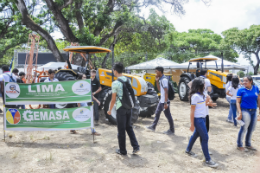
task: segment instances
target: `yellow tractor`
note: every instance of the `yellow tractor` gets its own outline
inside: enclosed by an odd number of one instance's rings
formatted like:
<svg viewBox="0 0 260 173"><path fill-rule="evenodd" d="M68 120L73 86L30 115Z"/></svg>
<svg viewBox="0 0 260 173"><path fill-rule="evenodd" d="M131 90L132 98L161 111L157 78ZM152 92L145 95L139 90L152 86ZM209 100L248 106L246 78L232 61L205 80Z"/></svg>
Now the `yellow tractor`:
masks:
<svg viewBox="0 0 260 173"><path fill-rule="evenodd" d="M202 68L204 68L208 70L206 76L208 80L209 79L212 85L212 90L210 94L211 97L213 101L215 101L219 98L225 98L226 96L225 87L227 80L226 82L226 77L228 73L223 72L223 65L221 71L218 67L217 60L219 59L215 58L208 58L204 57L206 58L196 58L189 60L189 63L187 71L182 74L181 74L179 83L178 87L180 100L184 101L188 101L189 93L190 88L188 87L188 83L195 78L199 76L200 76L200 72ZM208 64L206 63L210 61L215 61L216 66L215 70L207 69L207 65ZM197 66L196 73L191 73L189 70L191 64L192 66L192 63L196 63Z"/></svg>
<svg viewBox="0 0 260 173"><path fill-rule="evenodd" d="M124 73L123 75L127 77L130 81L136 97L137 97L134 109L132 111L132 123L136 122L140 114L143 114L145 108L153 107L153 108L157 105L158 101L158 96L152 92L149 91L148 86L145 80L139 76L135 75L132 75ZM107 114L111 100L112 92L111 90L112 82L117 79L113 74L112 70L99 68L96 73L96 77L99 81L102 87L102 91L99 95L99 100L101 103L101 109L102 107L107 118L112 124L116 124L116 110L114 105L111 116ZM55 76L57 78L61 81L64 80L77 80L78 73L83 73L89 76L90 74L88 66L88 62L85 67L79 67L77 71L74 71L70 69L62 69L58 71ZM64 49L64 51L87 54L96 53L108 53L112 51L108 49L92 46L69 46ZM149 113L154 115L155 110L154 111ZM68 67L70 67L70 63L68 60Z"/></svg>

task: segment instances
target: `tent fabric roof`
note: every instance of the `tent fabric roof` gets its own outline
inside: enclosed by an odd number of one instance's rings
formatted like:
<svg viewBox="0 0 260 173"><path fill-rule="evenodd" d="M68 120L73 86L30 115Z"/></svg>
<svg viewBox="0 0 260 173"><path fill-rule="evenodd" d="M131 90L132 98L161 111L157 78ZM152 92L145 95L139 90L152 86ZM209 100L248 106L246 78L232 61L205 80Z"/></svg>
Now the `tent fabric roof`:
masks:
<svg viewBox="0 0 260 173"><path fill-rule="evenodd" d="M64 67L66 63L67 62L50 62L46 64L37 68L37 70L41 71L43 68L44 70L53 69L54 70L59 68L60 66L63 70L64 68ZM72 68L73 69L77 69L78 66L79 68L79 66L71 64Z"/></svg>
<svg viewBox="0 0 260 173"><path fill-rule="evenodd" d="M235 69L240 70L245 70L246 68L240 65L233 62L227 61L228 60L223 60L224 65L224 69L227 70L231 70ZM222 59L212 55L209 55L202 58L215 58L219 59L217 61L218 69L221 69L222 61ZM210 61L206 63L206 68L211 69L216 69L216 66L215 61ZM197 62L195 62L190 65L190 69L195 69L197 68L196 63ZM189 62L186 62L179 65L186 65L187 68L189 64ZM205 63L203 63L203 67L205 67Z"/></svg>
<svg viewBox="0 0 260 173"><path fill-rule="evenodd" d="M179 65L178 63L165 59L161 57L157 58L156 58L152 60L148 61L138 64L127 67L126 66L126 70L150 70L154 69L158 66L163 66L161 67L168 68L166 67L170 66L174 67Z"/></svg>

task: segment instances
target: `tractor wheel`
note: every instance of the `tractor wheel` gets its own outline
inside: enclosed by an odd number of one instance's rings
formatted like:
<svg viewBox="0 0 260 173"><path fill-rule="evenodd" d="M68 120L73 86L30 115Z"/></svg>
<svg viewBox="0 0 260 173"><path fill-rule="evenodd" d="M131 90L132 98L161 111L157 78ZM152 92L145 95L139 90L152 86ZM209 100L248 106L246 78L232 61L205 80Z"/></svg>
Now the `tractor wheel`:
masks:
<svg viewBox="0 0 260 173"><path fill-rule="evenodd" d="M55 74L55 78L56 78L60 81L77 80L77 77L73 72L69 71L59 71Z"/></svg>
<svg viewBox="0 0 260 173"><path fill-rule="evenodd" d="M59 71L55 74L55 78L56 78L60 81L76 80L77 79L77 75L76 75L71 71ZM76 103L72 103L70 104L56 104L55 107L59 109L68 108L78 107L77 106L77 104Z"/></svg>
<svg viewBox="0 0 260 173"><path fill-rule="evenodd" d="M190 88L189 88L188 84L190 81L191 80L187 77L181 77L180 81L179 82L179 88L178 88L180 100L183 101L188 101L189 99L188 100L189 92Z"/></svg>
<svg viewBox="0 0 260 173"><path fill-rule="evenodd" d="M105 87L104 87L99 94L99 98L97 99L101 102L100 103L99 109L103 109L104 106L103 102L104 104L104 99L109 90L111 90L111 88Z"/></svg>
<svg viewBox="0 0 260 173"><path fill-rule="evenodd" d="M107 112L109 109L111 101L112 93L112 92L113 91L109 90L106 95L104 99L103 106L104 104L104 112L106 116L110 123L114 124L115 125L117 124L116 115L117 111L116 110L116 106L113 107L111 113L111 115L108 115ZM139 113L140 115L140 109L139 102L136 98L137 102L136 101L135 106L132 110L131 124L135 123L138 119Z"/></svg>

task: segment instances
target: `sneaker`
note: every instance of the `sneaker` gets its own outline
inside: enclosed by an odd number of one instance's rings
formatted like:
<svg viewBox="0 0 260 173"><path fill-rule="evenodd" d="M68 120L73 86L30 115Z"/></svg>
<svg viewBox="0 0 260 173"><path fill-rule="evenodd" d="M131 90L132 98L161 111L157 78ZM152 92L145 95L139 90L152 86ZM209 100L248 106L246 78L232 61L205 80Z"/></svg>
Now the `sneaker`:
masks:
<svg viewBox="0 0 260 173"><path fill-rule="evenodd" d="M116 153L120 155L125 155L127 154L122 154L120 151L120 149L116 149Z"/></svg>
<svg viewBox="0 0 260 173"><path fill-rule="evenodd" d="M231 120L227 119L226 122L231 123L235 123Z"/></svg>
<svg viewBox="0 0 260 173"><path fill-rule="evenodd" d="M169 135L173 135L175 133L171 130L166 130L168 131L163 132L163 134Z"/></svg>
<svg viewBox="0 0 260 173"><path fill-rule="evenodd" d="M213 153L209 151L208 150L209 154L209 155L213 155Z"/></svg>
<svg viewBox="0 0 260 173"><path fill-rule="evenodd" d="M134 149L132 153L132 154L136 154L140 151L139 147L138 149Z"/></svg>
<svg viewBox="0 0 260 173"><path fill-rule="evenodd" d="M146 130L147 129L151 131L155 131L155 128L151 126L146 126Z"/></svg>
<svg viewBox="0 0 260 173"><path fill-rule="evenodd" d="M205 162L206 166L213 168L217 168L218 166L218 164L211 160L209 161L207 161Z"/></svg>
<svg viewBox="0 0 260 173"><path fill-rule="evenodd" d="M189 156L196 158L197 156L194 152L190 151L189 152L187 151L184 152Z"/></svg>

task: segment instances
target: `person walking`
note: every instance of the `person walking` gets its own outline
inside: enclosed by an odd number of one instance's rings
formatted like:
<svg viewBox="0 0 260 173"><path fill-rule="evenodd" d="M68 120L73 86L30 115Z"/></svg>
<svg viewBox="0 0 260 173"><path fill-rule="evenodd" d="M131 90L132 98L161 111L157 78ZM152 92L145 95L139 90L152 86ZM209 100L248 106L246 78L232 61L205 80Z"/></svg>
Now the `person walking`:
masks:
<svg viewBox="0 0 260 173"><path fill-rule="evenodd" d="M239 115L237 119L237 120L241 120L246 124L242 125L238 134L237 145L237 149L241 151L245 151L246 149L256 151L256 148L253 147L251 143L251 138L257 122L257 115L256 110L257 112L257 105L260 109L260 103L259 88L253 84L253 80L251 76L247 76L243 78L243 81L244 87L240 88L237 93L237 100L236 102ZM245 148L243 147L243 143L242 141L244 137L245 135Z"/></svg>
<svg viewBox="0 0 260 173"><path fill-rule="evenodd" d="M156 83L157 87L161 94L160 102L159 102L155 113L155 117L153 122L152 125L146 127L148 130L155 131L158 121L159 121L161 112L164 111L164 113L169 123L170 129L162 133L169 135L170 135L174 134L175 130L174 129L174 124L172 116L170 110L170 101L168 98L168 79L164 76L163 71L164 73L164 68L160 66L158 66L155 71L156 75Z"/></svg>
<svg viewBox="0 0 260 173"><path fill-rule="evenodd" d="M12 82L17 83L17 78L15 74L10 72L9 70L9 66L6 65L2 66L2 68L3 73L0 77L1 85L1 89L3 101L3 103L5 102L4 99L4 82ZM18 106L14 105L5 105L6 108L15 108Z"/></svg>
<svg viewBox="0 0 260 173"><path fill-rule="evenodd" d="M119 80L114 81L112 84L112 96L109 108L107 114L111 116L111 111L115 104L116 102L116 108L117 112L116 117L117 117L117 121L118 137L119 149L116 150L116 153L121 155L125 155L127 154L126 145L126 136L125 131L126 131L129 137L131 142L131 146L133 147L133 154L137 154L140 150L140 147L138 143L134 132L131 123L131 114L132 110L131 109L127 109L123 106L121 101L123 98L123 83L119 81L125 81L124 85L126 86L131 84L129 80L124 76L122 75L124 68L123 64L121 63L115 63L113 67L113 72L114 74ZM133 89L128 91L133 95L134 95L134 93ZM125 83L128 82L130 83Z"/></svg>
<svg viewBox="0 0 260 173"><path fill-rule="evenodd" d="M232 80L233 74L229 74L227 75L227 79L226 88L225 86L226 93L228 92L228 90L232 84ZM234 122L233 119L233 114L232 109L230 109L229 112L228 117L226 121L229 123L233 123ZM231 96L227 94L226 94L226 100L227 100L230 105L231 108L231 97Z"/></svg>
<svg viewBox="0 0 260 173"><path fill-rule="evenodd" d="M59 82L59 80L53 77L55 77L55 71L51 69L49 69L48 72L49 77L44 80L44 82ZM55 109L55 104L51 104L50 103L49 108L54 109Z"/></svg>
<svg viewBox="0 0 260 173"><path fill-rule="evenodd" d="M91 70L91 77L92 83L91 81L92 87L92 94L97 100L99 97L99 92L102 90L99 80L96 79L96 70ZM94 100L94 119L97 124L99 120L99 106L98 102Z"/></svg>
<svg viewBox="0 0 260 173"><path fill-rule="evenodd" d="M198 156L196 154L191 151L194 144L197 138L199 137L202 139L201 143L202 149L205 159L205 164L210 167L214 168L218 167L218 164L211 160L211 158L209 154L208 145L208 141L209 139L206 124L207 107L206 107L209 103L209 97L205 98L207 97L204 95L205 82L203 78L199 77L200 78L195 78L192 83L190 93L190 97L191 111L190 116L191 124L190 129L193 133L189 141L189 143L186 149L185 153L190 156L194 157Z"/></svg>
<svg viewBox="0 0 260 173"><path fill-rule="evenodd" d="M234 75L236 76L233 76L231 86L227 89L227 93L226 94L231 98L230 101L230 110L232 111L234 126L237 126L237 122L235 118L236 118L236 114L237 110L236 105L236 100L238 89L240 88L239 84L239 80L238 76Z"/></svg>

